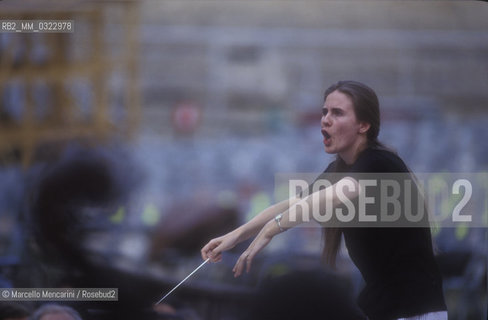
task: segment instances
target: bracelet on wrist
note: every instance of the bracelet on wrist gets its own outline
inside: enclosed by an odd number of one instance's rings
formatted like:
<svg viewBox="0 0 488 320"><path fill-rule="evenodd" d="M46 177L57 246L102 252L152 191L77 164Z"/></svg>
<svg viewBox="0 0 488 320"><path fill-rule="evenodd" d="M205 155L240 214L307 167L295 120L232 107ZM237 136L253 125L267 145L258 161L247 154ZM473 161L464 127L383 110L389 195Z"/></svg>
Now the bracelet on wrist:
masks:
<svg viewBox="0 0 488 320"><path fill-rule="evenodd" d="M275 216L274 220L275 220L279 228L280 232L283 232L287 230L285 229L281 226L281 221L283 214L281 213L276 216Z"/></svg>

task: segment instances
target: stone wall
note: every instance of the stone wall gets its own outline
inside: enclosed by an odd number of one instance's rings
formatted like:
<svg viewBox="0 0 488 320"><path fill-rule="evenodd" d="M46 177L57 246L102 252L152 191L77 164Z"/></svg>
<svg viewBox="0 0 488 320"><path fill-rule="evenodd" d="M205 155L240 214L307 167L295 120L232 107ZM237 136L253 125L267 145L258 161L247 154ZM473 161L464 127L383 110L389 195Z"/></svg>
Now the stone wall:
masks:
<svg viewBox="0 0 488 320"><path fill-rule="evenodd" d="M146 128L165 135L171 132L171 113L173 108L183 101L191 100L203 108L203 121L199 134L214 136L223 132L246 133L261 133L269 131L269 118L274 115L294 123L298 114L314 112L321 106L323 88L340 79L354 79L366 82L378 91L387 118L394 118L398 107L404 113L417 115L450 113L466 115L485 114L488 97L488 29L488 4L477 2L430 1L424 2L340 1L144 1L141 5L140 56L140 71Z"/></svg>

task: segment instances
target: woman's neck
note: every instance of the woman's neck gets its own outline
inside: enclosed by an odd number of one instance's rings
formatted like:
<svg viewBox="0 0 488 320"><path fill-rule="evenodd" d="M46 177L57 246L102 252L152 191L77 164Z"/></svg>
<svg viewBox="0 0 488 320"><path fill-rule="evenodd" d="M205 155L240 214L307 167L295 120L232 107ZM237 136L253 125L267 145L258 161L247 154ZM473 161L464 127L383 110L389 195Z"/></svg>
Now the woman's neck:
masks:
<svg viewBox="0 0 488 320"><path fill-rule="evenodd" d="M349 150L339 154L339 155L344 162L348 165L352 165L357 159L360 153L367 148L368 144L368 143L367 139L358 139L356 143L349 148Z"/></svg>

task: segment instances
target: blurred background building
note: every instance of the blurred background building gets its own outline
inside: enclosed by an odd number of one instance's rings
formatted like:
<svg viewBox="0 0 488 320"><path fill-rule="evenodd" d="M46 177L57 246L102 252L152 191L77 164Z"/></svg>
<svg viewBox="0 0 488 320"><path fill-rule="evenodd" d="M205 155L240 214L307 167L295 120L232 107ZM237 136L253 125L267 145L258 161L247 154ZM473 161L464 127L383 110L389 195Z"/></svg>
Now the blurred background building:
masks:
<svg viewBox="0 0 488 320"><path fill-rule="evenodd" d="M366 83L377 91L382 108L381 140L396 149L414 172L478 172L488 170L488 5L474 1L168 1L23 1L5 0L0 2L0 20L58 19L75 21L73 33L0 33L0 279L2 286L49 287L89 283L80 274L119 274L128 279L127 288L137 281L149 304L199 264L198 250L209 238L228 231L259 212L278 198L274 174L286 172L322 172L333 157L324 153L319 125L324 89L339 80L352 79ZM300 228L277 238L257 263L254 273L243 279L232 279L230 272L240 247L226 257L221 265L207 265L175 298L181 318L238 319L237 304L248 299L251 289L264 278L294 269L316 267L321 247L320 229ZM486 319L487 283L487 229L460 227L434 230L445 279L446 296L452 319ZM361 287L361 278L343 250L341 271L356 293ZM115 191L100 196L97 187ZM111 281L97 283L118 284L116 275Z"/></svg>

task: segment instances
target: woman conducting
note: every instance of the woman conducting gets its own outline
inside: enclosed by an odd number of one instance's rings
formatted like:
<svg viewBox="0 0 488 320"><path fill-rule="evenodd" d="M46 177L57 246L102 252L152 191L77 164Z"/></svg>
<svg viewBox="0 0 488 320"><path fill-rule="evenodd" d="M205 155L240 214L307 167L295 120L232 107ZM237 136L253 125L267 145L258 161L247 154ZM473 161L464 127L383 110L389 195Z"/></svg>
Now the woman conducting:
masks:
<svg viewBox="0 0 488 320"><path fill-rule="evenodd" d="M370 320L383 319L414 319L447 320L447 309L444 301L441 277L434 256L429 228L381 228L329 227L325 226L324 231L324 255L328 264L334 266L342 235L351 258L360 271L366 283L358 298L358 304ZM341 173L344 177L328 188L317 191L321 204L331 204L334 208L341 204L336 189L346 184L350 186L341 190L351 190L344 195L353 200L361 191L357 181L353 177L355 173L409 173L408 168L398 156L384 147L377 139L380 128L380 116L378 99L374 91L364 84L354 81L341 81L326 89L322 111L321 128L326 153L337 154L336 160L329 165L323 174ZM235 277L241 275L245 268L248 273L254 257L278 234L312 218L311 212L305 212L304 208L311 208L313 193L289 199L268 207L247 223L220 237L211 240L201 250L202 258L217 262L221 260L222 252L231 249L237 244L254 236L254 240L238 259L233 269Z"/></svg>

